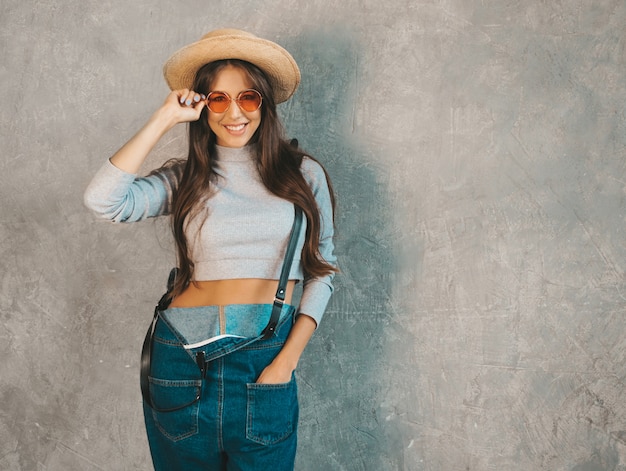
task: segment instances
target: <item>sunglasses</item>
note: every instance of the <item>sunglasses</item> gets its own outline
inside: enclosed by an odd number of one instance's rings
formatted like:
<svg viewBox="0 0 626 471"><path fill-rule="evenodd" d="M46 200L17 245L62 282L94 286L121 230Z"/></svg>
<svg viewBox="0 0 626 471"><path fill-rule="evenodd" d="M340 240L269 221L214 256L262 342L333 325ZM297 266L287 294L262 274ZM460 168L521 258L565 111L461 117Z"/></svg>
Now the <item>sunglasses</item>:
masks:
<svg viewBox="0 0 626 471"><path fill-rule="evenodd" d="M234 100L243 111L249 112L253 112L259 109L262 103L262 96L258 91L251 89L240 92ZM228 110L233 100L226 92L214 91L208 94L206 101L208 108L215 113L222 113Z"/></svg>

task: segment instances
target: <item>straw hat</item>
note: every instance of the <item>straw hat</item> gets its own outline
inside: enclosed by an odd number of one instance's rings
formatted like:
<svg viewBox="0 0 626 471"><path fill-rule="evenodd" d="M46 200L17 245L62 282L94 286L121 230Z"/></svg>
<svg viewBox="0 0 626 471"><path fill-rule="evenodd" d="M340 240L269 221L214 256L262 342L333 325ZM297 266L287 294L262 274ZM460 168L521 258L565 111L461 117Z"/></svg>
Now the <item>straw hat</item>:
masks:
<svg viewBox="0 0 626 471"><path fill-rule="evenodd" d="M300 71L294 59L285 49L273 42L258 37L250 33L235 29L220 29L208 33L198 41L184 47L173 54L164 65L163 71L165 79L171 90L186 88L191 88L197 72L203 65L217 60L230 59L239 59L252 63L261 69L267 76L273 89L276 103L284 102L292 96L300 83Z"/></svg>

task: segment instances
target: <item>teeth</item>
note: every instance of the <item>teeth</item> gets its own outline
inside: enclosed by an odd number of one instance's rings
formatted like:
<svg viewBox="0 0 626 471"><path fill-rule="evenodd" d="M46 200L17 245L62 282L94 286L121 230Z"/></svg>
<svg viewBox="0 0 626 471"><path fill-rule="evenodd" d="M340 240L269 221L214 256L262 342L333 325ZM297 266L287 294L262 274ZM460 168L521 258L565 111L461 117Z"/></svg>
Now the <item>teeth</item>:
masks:
<svg viewBox="0 0 626 471"><path fill-rule="evenodd" d="M240 124L242 125L235 125L225 126L228 130L233 131L242 131L245 126L245 124Z"/></svg>

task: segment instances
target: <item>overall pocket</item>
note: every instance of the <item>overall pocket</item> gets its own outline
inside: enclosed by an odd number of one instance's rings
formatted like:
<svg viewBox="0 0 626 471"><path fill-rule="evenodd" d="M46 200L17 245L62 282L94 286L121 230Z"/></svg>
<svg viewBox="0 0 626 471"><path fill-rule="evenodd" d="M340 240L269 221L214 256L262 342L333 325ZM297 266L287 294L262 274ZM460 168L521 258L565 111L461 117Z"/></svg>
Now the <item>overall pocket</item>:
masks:
<svg viewBox="0 0 626 471"><path fill-rule="evenodd" d="M202 385L201 380L166 380L150 377L150 391L154 405L152 413L156 426L162 434L172 441L178 441L196 434L198 430L198 415L200 394Z"/></svg>
<svg viewBox="0 0 626 471"><path fill-rule="evenodd" d="M157 428L164 436L173 441L178 441L198 433L198 421L199 399L202 387L202 382L198 366L191 358L175 335L160 318L155 329L152 355L151 372L148 378L149 382L149 389L153 405L151 413Z"/></svg>
<svg viewBox="0 0 626 471"><path fill-rule="evenodd" d="M246 439L264 445L271 445L279 442L290 436L297 429L298 415L297 386L295 378L294 375L289 383L275 384L263 384L251 383L247 384L247 412Z"/></svg>

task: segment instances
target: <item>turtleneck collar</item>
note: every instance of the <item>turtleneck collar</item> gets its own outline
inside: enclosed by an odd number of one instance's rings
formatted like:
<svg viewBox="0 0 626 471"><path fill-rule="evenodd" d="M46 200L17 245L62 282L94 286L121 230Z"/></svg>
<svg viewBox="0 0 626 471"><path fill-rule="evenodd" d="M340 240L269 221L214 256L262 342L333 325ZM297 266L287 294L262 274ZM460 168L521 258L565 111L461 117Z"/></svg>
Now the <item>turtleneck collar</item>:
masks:
<svg viewBox="0 0 626 471"><path fill-rule="evenodd" d="M252 161L254 158L254 153L256 150L256 144L250 144L240 148L226 147L216 145L217 159L218 161L227 162L243 162Z"/></svg>

